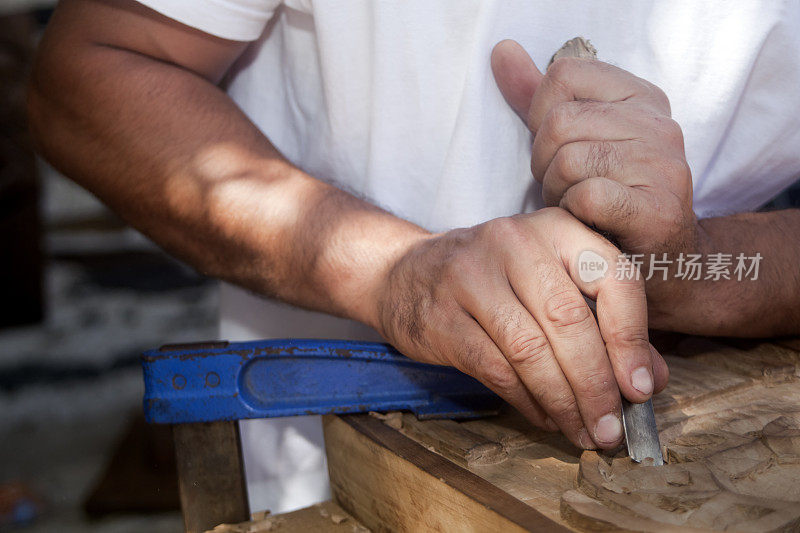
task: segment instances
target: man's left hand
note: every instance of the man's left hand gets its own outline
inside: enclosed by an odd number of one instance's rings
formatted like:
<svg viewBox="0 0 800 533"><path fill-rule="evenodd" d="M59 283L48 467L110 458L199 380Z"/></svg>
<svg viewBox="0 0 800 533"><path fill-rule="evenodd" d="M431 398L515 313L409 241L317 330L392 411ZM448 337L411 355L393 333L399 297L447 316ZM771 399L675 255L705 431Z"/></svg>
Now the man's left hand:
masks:
<svg viewBox="0 0 800 533"><path fill-rule="evenodd" d="M597 60L569 58L557 59L543 75L522 47L516 42L507 40L498 44L492 52L492 68L497 82L505 98L534 134L531 168L534 178L542 184L544 200L548 206L561 206L587 225L612 236L624 251L632 253L676 253L696 249L698 236L697 221L692 209L692 177L686 160L681 127L670 117L670 104L664 92L654 85L624 70Z"/></svg>

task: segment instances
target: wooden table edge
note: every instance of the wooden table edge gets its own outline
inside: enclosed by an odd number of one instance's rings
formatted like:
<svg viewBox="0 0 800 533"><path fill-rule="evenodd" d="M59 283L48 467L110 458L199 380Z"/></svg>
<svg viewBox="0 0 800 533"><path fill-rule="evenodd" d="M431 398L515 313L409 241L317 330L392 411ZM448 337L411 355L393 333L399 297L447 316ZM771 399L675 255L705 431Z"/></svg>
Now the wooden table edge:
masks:
<svg viewBox="0 0 800 533"><path fill-rule="evenodd" d="M337 417L361 434L427 473L524 529L530 531L571 532L572 530L554 521L531 506L514 497L475 474L459 466L438 454L433 452L374 417L366 414L340 415Z"/></svg>

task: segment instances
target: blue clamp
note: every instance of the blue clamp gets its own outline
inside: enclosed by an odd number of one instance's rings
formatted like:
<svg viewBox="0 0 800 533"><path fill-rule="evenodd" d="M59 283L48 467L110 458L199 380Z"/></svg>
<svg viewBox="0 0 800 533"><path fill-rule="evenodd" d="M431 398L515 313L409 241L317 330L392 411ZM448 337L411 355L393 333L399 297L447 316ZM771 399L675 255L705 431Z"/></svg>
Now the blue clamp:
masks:
<svg viewBox="0 0 800 533"><path fill-rule="evenodd" d="M165 346L142 355L145 386L144 409L147 422L171 424L319 414L404 410L411 411L421 419L436 418L473 418L496 413L503 401L473 378L450 367L421 363L407 358L387 344L333 340L282 339L236 343L223 342Z"/></svg>

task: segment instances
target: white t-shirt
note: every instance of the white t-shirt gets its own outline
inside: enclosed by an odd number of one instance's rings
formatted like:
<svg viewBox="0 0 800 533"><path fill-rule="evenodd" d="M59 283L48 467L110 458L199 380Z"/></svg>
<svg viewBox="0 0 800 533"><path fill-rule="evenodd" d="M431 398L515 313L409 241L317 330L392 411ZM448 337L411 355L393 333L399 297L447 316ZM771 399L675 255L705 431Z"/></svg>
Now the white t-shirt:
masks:
<svg viewBox="0 0 800 533"><path fill-rule="evenodd" d="M313 176L330 181L430 230L445 230L540 207L540 190L529 172L531 135L502 99L489 67L490 50L500 39L513 38L522 44L541 67L566 39L579 35L591 39L601 58L659 85L670 98L673 116L684 129L687 156L694 177L694 205L699 216L754 210L800 177L800 2L793 0L692 1L621 0L600 2L592 0L286 0L281 7L279 0L139 0L164 14L208 33L228 39L254 41L230 73L229 94L284 155ZM276 512L300 507L327 496L327 482L317 418L242 424L252 509L269 508ZM377 339L376 334L361 325L259 299L233 287L223 287L221 336L233 340L272 337L324 337Z"/></svg>

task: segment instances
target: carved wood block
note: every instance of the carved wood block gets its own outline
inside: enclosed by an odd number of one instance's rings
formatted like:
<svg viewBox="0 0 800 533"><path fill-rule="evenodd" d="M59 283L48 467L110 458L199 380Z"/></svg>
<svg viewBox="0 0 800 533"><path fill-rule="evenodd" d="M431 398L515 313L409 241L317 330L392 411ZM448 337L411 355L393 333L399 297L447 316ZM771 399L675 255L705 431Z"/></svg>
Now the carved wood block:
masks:
<svg viewBox="0 0 800 533"><path fill-rule="evenodd" d="M440 473L413 497L404 496L407 513L418 516L420 505L443 526L452 515L470 516L470 520L457 522L468 530L482 530L489 522L471 522L484 513L501 516L520 529L565 528L575 531L799 531L800 523L800 352L792 348L796 343L784 340L781 345L751 341L742 342L687 338L676 341L665 355L672 373L669 388L654 399L661 440L668 463L663 468L635 464L621 452L616 455L580 452L561 436L536 430L512 411L493 418L471 421L419 421L408 413L393 417L393 429L372 417L367 424L379 424L397 438L407 439L426 454L425 463ZM343 466L348 453L334 450L343 442L341 427L336 433L326 430L334 491L341 505L360 520L365 492L370 495L373 520L385 530L411 531L410 522L389 514L375 512L375 501L399 497L386 489L386 477L397 481L399 473L387 468L383 455L396 456L396 452L378 445L374 457L358 457L361 486L348 486ZM476 479L493 489L478 506L442 504L452 490L474 500ZM533 527L518 517L509 519L506 505L511 501L526 505L548 521ZM363 474L374 468L373 461L381 464L382 472L370 481Z"/></svg>

